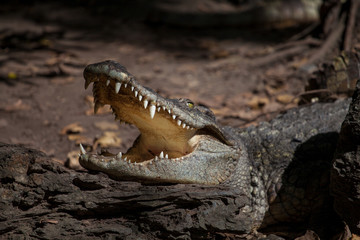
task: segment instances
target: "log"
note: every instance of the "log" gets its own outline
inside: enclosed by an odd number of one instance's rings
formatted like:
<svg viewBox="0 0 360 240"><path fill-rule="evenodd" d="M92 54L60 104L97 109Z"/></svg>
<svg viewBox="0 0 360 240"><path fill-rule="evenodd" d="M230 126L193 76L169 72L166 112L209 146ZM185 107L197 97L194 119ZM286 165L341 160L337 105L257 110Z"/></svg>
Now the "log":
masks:
<svg viewBox="0 0 360 240"><path fill-rule="evenodd" d="M1 182L0 195L0 235L6 239L10 238L68 239L96 239L101 238L114 239L212 239L216 237L233 236L240 237L247 232L249 228L255 224L250 216L240 211L242 207L249 204L249 199L236 189L223 186L185 185L186 184L152 186L134 182L121 182L110 179L106 174L71 170L53 161L42 152L19 145L12 145L0 143L0 178Z"/></svg>

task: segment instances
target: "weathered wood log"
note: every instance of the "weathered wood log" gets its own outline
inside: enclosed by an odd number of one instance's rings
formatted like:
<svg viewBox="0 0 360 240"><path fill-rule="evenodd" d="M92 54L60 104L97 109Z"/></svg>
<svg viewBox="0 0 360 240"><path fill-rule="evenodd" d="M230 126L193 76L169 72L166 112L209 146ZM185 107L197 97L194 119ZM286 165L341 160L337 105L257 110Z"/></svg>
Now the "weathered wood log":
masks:
<svg viewBox="0 0 360 240"><path fill-rule="evenodd" d="M360 153L359 155L360 140L360 81L358 81L351 105L350 106L349 111L342 125L337 150L335 154L331 176L331 191L334 197L334 206L335 210L349 226L352 233L360 234Z"/></svg>
<svg viewBox="0 0 360 240"><path fill-rule="evenodd" d="M148 186L133 182L118 182L101 173L92 174L82 171L69 170L59 164L52 161L44 154L36 150L17 145L0 144L0 175L1 183L0 194L1 198L0 207L0 234L5 238L24 238L61 239L74 237L91 239L99 237L106 238L133 239L168 239L213 238L217 235L244 233L248 226L254 224L251 217L243 213L238 214L240 209L247 204L248 199L235 189L222 186L179 185Z"/></svg>

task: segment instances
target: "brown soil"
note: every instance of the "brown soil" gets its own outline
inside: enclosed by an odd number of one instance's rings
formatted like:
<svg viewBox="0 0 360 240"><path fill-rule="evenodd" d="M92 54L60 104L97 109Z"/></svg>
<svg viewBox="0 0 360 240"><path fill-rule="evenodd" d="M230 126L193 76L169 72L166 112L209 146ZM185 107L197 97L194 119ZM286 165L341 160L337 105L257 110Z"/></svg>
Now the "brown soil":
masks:
<svg viewBox="0 0 360 240"><path fill-rule="evenodd" d="M87 146L108 147L125 151L132 143L138 133L135 126L114 125L113 117L109 111L104 110L101 114L92 115L91 88L84 90L83 69L88 64L109 59L115 60L121 63L145 85L152 88L166 97L184 97L192 99L196 104L205 104L215 112L220 123L239 127L255 124L261 120L269 120L281 111L297 105L293 98L304 91L305 81L298 76L296 68L304 59L303 53L307 48L302 49L300 45L293 49L294 53L271 59L272 53L298 31L285 29L279 30L244 28L213 28L203 29L179 28L158 24L151 24L134 8L122 10L124 14L109 14L97 5L65 5L55 2L40 5L35 3L25 5L20 2L5 4L0 7L0 38L1 43L0 68L0 142L21 144L41 150L55 159L64 162L72 154L78 152L80 142ZM131 18L131 13L137 16Z"/></svg>

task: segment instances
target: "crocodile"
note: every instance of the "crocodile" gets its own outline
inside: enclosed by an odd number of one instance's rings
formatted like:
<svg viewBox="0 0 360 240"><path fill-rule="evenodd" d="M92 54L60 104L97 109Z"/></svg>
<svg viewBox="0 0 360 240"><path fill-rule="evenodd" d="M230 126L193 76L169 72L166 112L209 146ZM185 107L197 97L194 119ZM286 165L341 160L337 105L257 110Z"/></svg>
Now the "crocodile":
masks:
<svg viewBox="0 0 360 240"><path fill-rule="evenodd" d="M190 184L221 185L233 187L249 198L251 204L243 207L240 212L252 213L254 222L248 227L248 232L282 223L294 223L307 222L314 210L330 204L329 191L329 179L331 160L335 150L341 125L349 105L349 100L339 100L334 103L318 104L298 109L290 110L269 122L246 128L238 129L218 124L212 110L202 105L197 105L189 99L167 99L149 88L142 86L125 67L114 61L106 61L89 65L84 69L85 89L93 82L94 111L105 105L110 105L116 120L135 125L141 132L127 152L96 154L88 152L80 145L79 161L82 166L90 170L101 171L116 179L156 184L171 184L181 183Z"/></svg>

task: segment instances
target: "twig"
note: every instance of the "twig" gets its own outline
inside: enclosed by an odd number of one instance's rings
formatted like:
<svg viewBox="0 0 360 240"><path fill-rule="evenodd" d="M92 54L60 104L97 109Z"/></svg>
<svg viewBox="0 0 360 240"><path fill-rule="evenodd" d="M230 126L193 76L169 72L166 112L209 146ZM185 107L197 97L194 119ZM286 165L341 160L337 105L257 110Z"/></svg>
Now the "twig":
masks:
<svg viewBox="0 0 360 240"><path fill-rule="evenodd" d="M319 26L319 23L317 22L315 23L314 23L307 27L299 33L296 34L292 36L289 40L290 41L295 41L300 39L306 36L307 36L315 29Z"/></svg>
<svg viewBox="0 0 360 240"><path fill-rule="evenodd" d="M355 23L356 16L358 11L357 10L359 7L359 0L352 0L350 6L350 11L347 25L345 34L344 43L344 50L346 51L350 51L351 49L352 44L354 27Z"/></svg>
<svg viewBox="0 0 360 240"><path fill-rule="evenodd" d="M328 51L332 50L334 46L337 42L341 36L344 30L345 24L344 25L345 19L345 15L343 14L340 19L333 31L331 33L325 41L323 45L314 53L306 63L301 66L300 67L300 68L305 69L310 65L316 62L324 57Z"/></svg>
<svg viewBox="0 0 360 240"><path fill-rule="evenodd" d="M251 65L254 66L260 66L272 63L279 59L281 59L298 54L305 51L305 50L309 48L309 47L305 45L300 45L302 46L296 46L292 48L279 51L274 53L260 58L261 59L256 59L251 62Z"/></svg>

